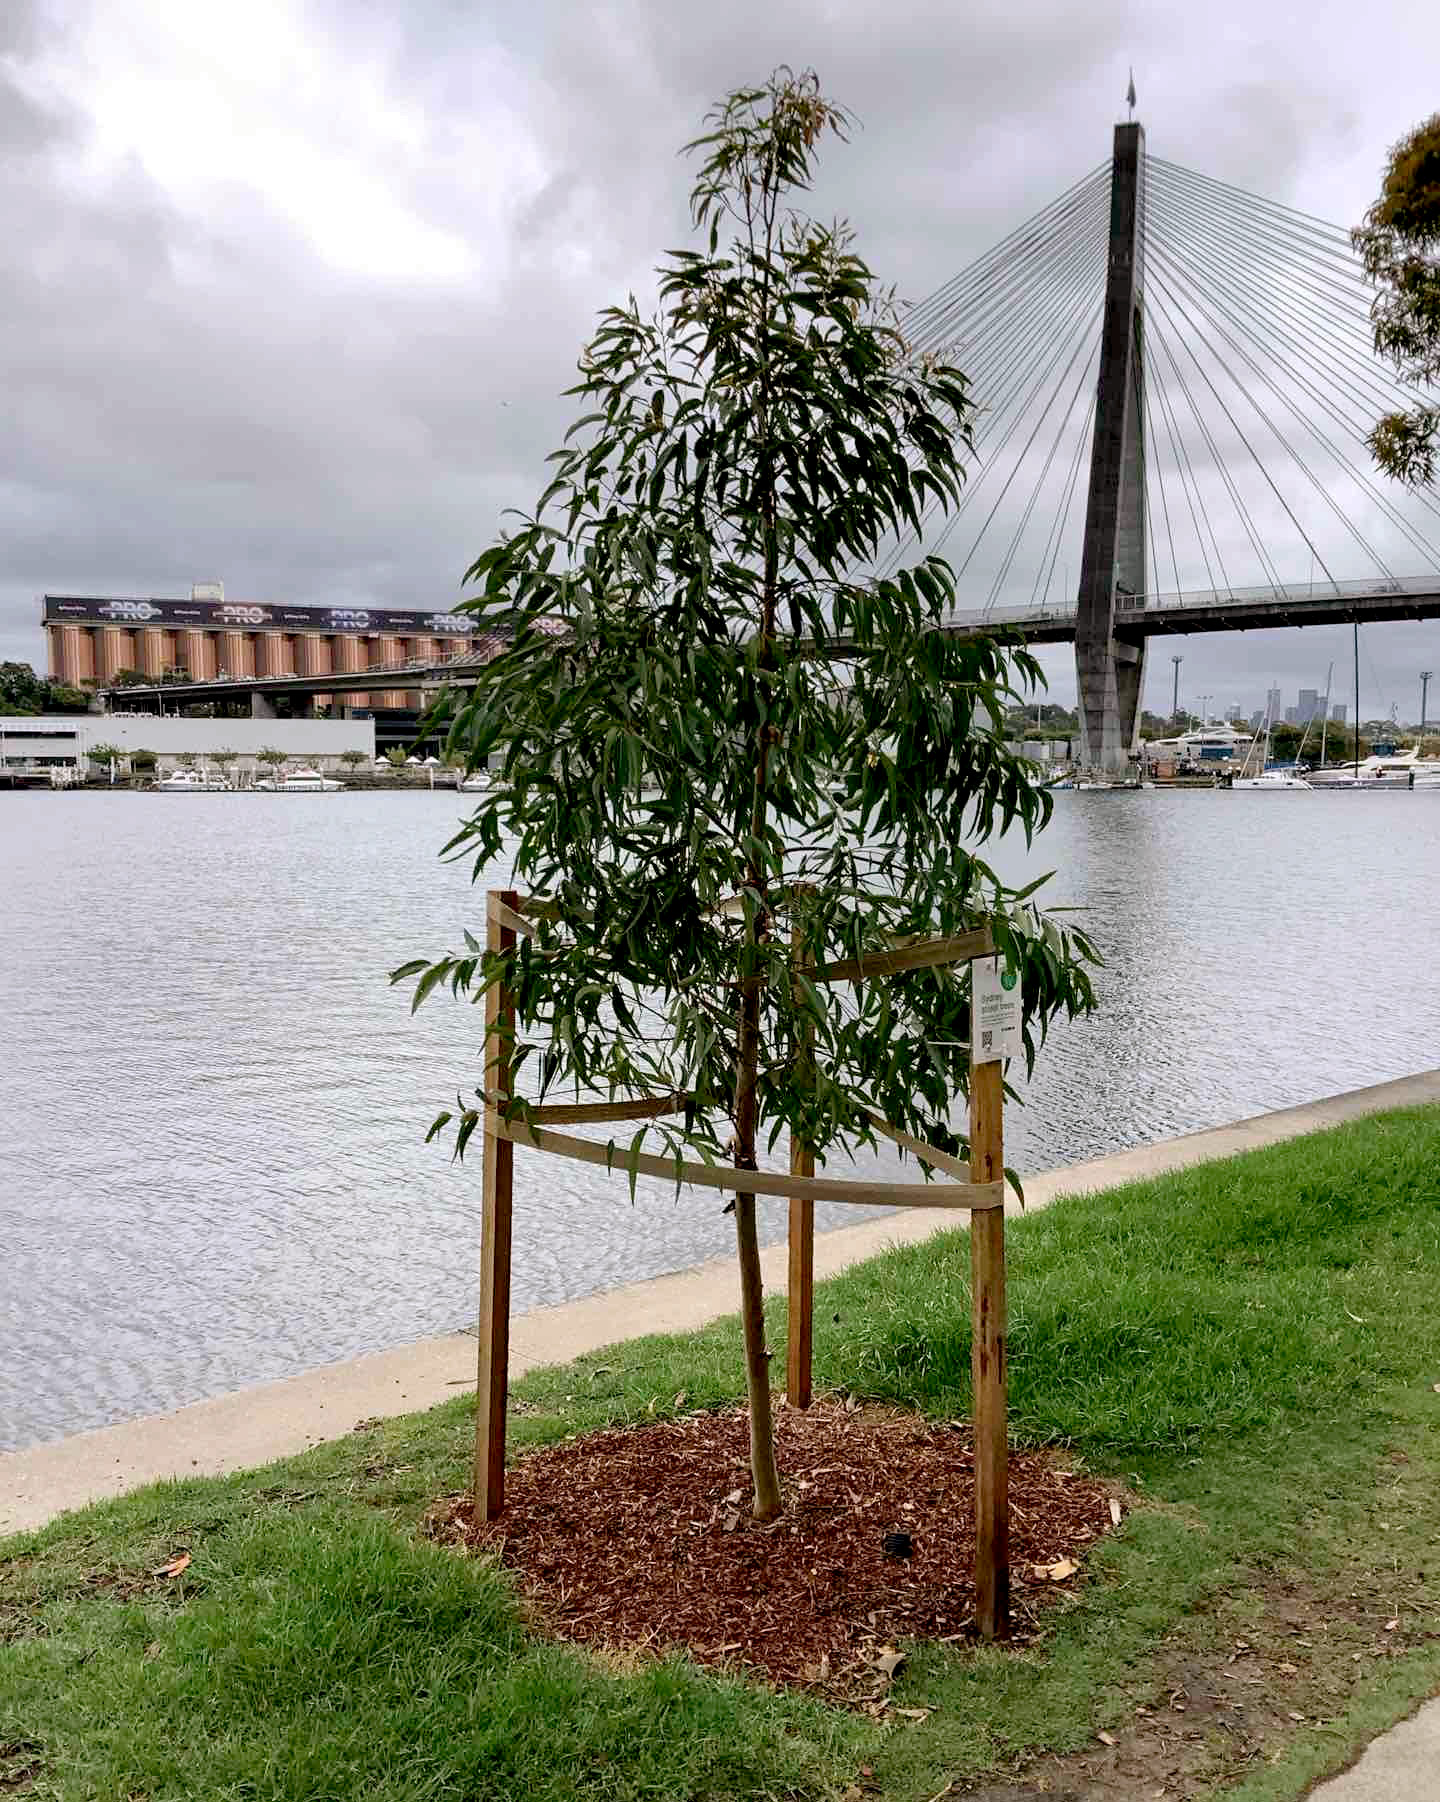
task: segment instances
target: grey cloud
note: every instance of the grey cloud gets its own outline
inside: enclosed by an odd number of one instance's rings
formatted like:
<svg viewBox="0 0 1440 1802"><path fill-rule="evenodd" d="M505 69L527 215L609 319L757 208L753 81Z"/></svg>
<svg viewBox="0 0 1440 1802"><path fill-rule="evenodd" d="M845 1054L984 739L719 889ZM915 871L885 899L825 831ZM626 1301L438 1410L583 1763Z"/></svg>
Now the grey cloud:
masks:
<svg viewBox="0 0 1440 1802"><path fill-rule="evenodd" d="M390 92L423 109L430 140L402 180L422 216L466 238L475 230L449 174L459 124L520 105L544 165L539 190L517 205L506 259L461 287L360 279L329 269L268 196L236 190L202 218L181 211L136 168L96 192L66 175L88 121L0 88L0 181L6 232L0 244L0 386L8 399L0 429L0 529L8 552L0 585L0 656L41 657L33 597L44 587L169 592L217 575L238 595L395 603L453 598L463 567L494 533L502 508L529 503L568 415L560 396L596 310L632 289L645 294L656 257L685 231L688 170L675 154L716 95L783 62L818 66L827 89L858 114L854 142L828 153L812 210L851 216L868 260L907 297L922 296L1106 156L1131 60L1155 150L1286 199L1318 190L1332 158L1360 167L1348 194L1408 118L1388 120L1379 142L1348 99L1351 72L1260 43L1248 8L1242 58L1220 41L1206 57L1177 45L1171 7L1042 5L743 0L723 9L629 0L599 5L339 2L312 10L335 56L382 68ZM16 5L4 8L1 42L22 74L68 24ZM1249 640L1225 639L1187 647L1187 681L1212 659L1242 676L1272 654ZM1272 655L1309 683L1320 648L1290 633ZM1413 660L1409 648L1395 656L1396 686Z"/></svg>

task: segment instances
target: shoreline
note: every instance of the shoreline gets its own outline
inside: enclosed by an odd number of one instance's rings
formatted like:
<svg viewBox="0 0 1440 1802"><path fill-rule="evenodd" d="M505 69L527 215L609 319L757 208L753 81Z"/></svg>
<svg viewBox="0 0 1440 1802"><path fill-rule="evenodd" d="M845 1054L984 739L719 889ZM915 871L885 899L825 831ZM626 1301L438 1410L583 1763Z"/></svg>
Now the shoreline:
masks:
<svg viewBox="0 0 1440 1802"><path fill-rule="evenodd" d="M158 1480L223 1474L267 1463L351 1432L360 1420L419 1411L475 1385L476 1342L472 1332L456 1332L373 1353L137 1419L0 1454L0 1536L35 1529L59 1514ZM1044 1207L1061 1195L1086 1194L1256 1149L1385 1110L1440 1102L1440 1068L1030 1176L1025 1182L1028 1208ZM514 1317L511 1330L511 1376L644 1334L693 1330L736 1309L739 1289L734 1259L723 1258ZM827 1277L892 1245L914 1243L957 1224L944 1210L913 1210L815 1235L815 1278ZM784 1288L788 1250L782 1241L761 1253L766 1288Z"/></svg>

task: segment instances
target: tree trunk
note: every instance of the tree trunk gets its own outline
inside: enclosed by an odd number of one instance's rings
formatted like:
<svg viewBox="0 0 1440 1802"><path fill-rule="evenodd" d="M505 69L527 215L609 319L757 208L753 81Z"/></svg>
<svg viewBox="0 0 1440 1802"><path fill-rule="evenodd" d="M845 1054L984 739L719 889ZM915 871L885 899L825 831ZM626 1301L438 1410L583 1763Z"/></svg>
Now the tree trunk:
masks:
<svg viewBox="0 0 1440 1802"><path fill-rule="evenodd" d="M762 1282L756 1223L756 1198L752 1195L738 1195L735 1210L737 1246L740 1266L750 1430L750 1450L753 1487L753 1514L758 1520L767 1521L778 1517L782 1504L774 1447L772 1405L770 1386L770 1354L766 1348Z"/></svg>
<svg viewBox="0 0 1440 1802"><path fill-rule="evenodd" d="M762 1281L756 1222L756 1197L742 1192L735 1199L737 1252L741 1275L742 1317L746 1362L754 1516L761 1520L775 1519L782 1507L774 1448L769 1353L766 1347ZM736 1127L735 1162L741 1168L756 1169L760 994L757 978L747 969L741 992L736 1088ZM745 947L745 961L749 965L755 956L753 943Z"/></svg>
<svg viewBox="0 0 1440 1802"><path fill-rule="evenodd" d="M754 1194L737 1194L735 1208L737 1247L742 1293L742 1320L746 1358L754 1516L764 1522L778 1517L782 1506L774 1449L773 1414ZM760 514L764 564L759 629L757 698L773 659L779 553L774 455L769 440L770 371L764 336L771 323L770 282L776 211L776 173L773 164L766 170L756 212L746 196L752 250L757 219L764 225L765 245L761 291L756 497ZM768 903L760 918L749 919L741 959L735 1102L735 1163L741 1169L756 1169L762 992L758 939L768 927ZM767 778L772 729L761 706L755 740L756 764L750 823L749 888L765 898L770 880L761 851L767 812Z"/></svg>

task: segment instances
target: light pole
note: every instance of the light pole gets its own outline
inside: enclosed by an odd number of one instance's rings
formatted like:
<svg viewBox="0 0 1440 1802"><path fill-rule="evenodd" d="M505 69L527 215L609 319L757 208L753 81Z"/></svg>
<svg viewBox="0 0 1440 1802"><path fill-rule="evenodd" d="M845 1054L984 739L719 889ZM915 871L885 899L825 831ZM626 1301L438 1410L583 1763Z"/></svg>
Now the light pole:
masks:
<svg viewBox="0 0 1440 1802"><path fill-rule="evenodd" d="M1425 734L1427 714L1428 685L1434 673L1433 671L1425 670L1420 672L1421 692L1420 727L1419 731L1422 744Z"/></svg>
<svg viewBox="0 0 1440 1802"><path fill-rule="evenodd" d="M1178 691L1180 668L1183 661L1183 655L1172 655L1172 662L1174 673L1172 699L1172 719L1178 717Z"/></svg>
<svg viewBox="0 0 1440 1802"><path fill-rule="evenodd" d="M1208 693L1201 696L1201 707L1200 728L1203 730L1208 721L1208 706L1209 702L1212 697Z"/></svg>

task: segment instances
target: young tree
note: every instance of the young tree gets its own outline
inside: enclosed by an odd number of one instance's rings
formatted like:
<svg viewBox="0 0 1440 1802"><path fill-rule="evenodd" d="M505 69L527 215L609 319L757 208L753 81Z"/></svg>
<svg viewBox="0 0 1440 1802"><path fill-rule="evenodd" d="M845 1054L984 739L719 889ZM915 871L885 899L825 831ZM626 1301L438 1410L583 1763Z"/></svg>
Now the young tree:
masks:
<svg viewBox="0 0 1440 1802"><path fill-rule="evenodd" d="M1380 290L1371 311L1376 352L1394 364L1402 381L1418 390L1440 385L1440 116L1437 112L1392 149L1383 178L1381 195L1352 237L1369 276ZM1440 436L1440 405L1422 401L1412 408L1391 413L1379 419L1368 440L1377 462L1386 473L1417 488L1435 481L1437 440Z"/></svg>
<svg viewBox="0 0 1440 1802"><path fill-rule="evenodd" d="M363 751L355 749L350 749L340 753L340 762L354 772L360 765L371 761Z"/></svg>
<svg viewBox="0 0 1440 1802"><path fill-rule="evenodd" d="M260 749L256 754L256 762L266 766L272 775L287 761L287 754L274 747L267 746Z"/></svg>
<svg viewBox="0 0 1440 1802"><path fill-rule="evenodd" d="M660 269L659 314L646 318L634 302L607 311L580 361L580 408L535 514L479 556L466 579L484 585L467 609L509 638L469 693L450 702L447 748L475 769L498 754L502 776L452 843L484 866L512 843L515 879L559 904L516 948L408 964L417 1006L441 982L475 1001L498 979L515 999L519 1076L533 1056L533 1092L505 1104L516 1120L556 1086L617 1097L683 1093L686 1110L643 1127L673 1153L753 1169L787 1127L825 1157L876 1144L875 1118L957 1150L951 1110L967 1084L968 968L928 969L864 989L812 982L805 967L987 922L1023 986L1031 1053L1054 1013L1089 1006L1085 940L1039 918L976 854L992 831L1040 826L1052 804L1004 742L1004 712L1040 674L1025 651L936 631L955 598L952 571L933 556L882 579L866 572L889 541L959 496L971 407L960 370L913 356L848 231L791 212L827 132L843 136L848 120L809 76L780 71L765 86L735 93L709 117L692 204L701 248L672 253ZM754 1195L735 1197L756 1516L779 1511ZM483 1090L431 1129L455 1122L458 1153L481 1120ZM817 1074L800 1080L812 1036Z"/></svg>
<svg viewBox="0 0 1440 1802"><path fill-rule="evenodd" d="M90 762L108 771L112 785L116 774L116 766L124 761L126 753L121 747L107 743L98 743L88 749L87 756Z"/></svg>

